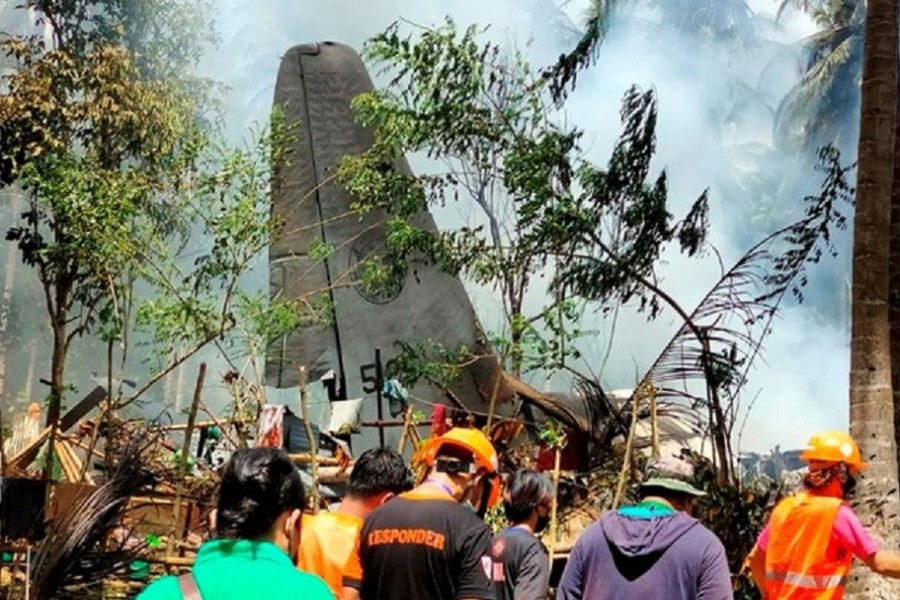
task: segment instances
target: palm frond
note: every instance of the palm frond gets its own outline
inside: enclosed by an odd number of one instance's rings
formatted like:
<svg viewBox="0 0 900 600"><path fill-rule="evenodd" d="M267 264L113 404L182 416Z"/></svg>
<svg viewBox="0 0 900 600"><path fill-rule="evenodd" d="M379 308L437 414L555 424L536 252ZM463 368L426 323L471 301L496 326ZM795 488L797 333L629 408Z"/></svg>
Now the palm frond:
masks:
<svg viewBox="0 0 900 600"><path fill-rule="evenodd" d="M852 110L853 103L848 101L848 95L855 93L851 84L859 73L861 41L861 31L856 28L846 28L819 39L810 38L808 42L811 57L806 71L798 82L782 100L778 108L774 125L776 138L780 144L809 150L820 144L834 142L839 136L832 125L845 121L846 111Z"/></svg>
<svg viewBox="0 0 900 600"><path fill-rule="evenodd" d="M803 219L768 236L752 248L723 275L689 316L689 320L676 333L645 375L644 380L655 384L661 406L679 406L707 413L707 434L713 438L721 468L727 469L731 460L730 437L739 409L739 397L782 303L790 294L802 302L802 291L808 280L807 267L819 262L826 252L836 254L831 239L832 230L846 228L847 220L841 208L852 201L853 190L848 181L848 169L840 165L840 153L830 146L820 152L820 168L826 175L819 195L806 198L807 208Z"/></svg>
<svg viewBox="0 0 900 600"><path fill-rule="evenodd" d="M143 548L126 547L127 537L111 549L107 544L109 533L120 524L130 498L145 489L155 479L143 461L148 449L156 443L157 437L144 430L134 437L120 457L116 470L110 479L82 502L76 503L53 524L36 552L31 579L32 594L37 598L64 598L70 586L88 586L96 584L133 561Z"/></svg>

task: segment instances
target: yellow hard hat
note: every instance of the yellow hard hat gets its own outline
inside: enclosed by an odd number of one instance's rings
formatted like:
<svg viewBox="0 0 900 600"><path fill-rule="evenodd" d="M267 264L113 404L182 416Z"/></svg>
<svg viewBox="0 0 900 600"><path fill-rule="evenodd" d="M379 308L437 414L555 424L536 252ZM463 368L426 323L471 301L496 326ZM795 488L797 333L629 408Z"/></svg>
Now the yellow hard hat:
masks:
<svg viewBox="0 0 900 600"><path fill-rule="evenodd" d="M815 434L809 440L801 456L804 461L818 461L838 463L844 463L853 469L860 470L867 468L868 464L862 460L861 452L857 444L848 434L841 431L828 431Z"/></svg>
<svg viewBox="0 0 900 600"><path fill-rule="evenodd" d="M477 468L496 475L499 470L499 462L497 453L487 436L478 429L457 427L450 430L441 436L433 437L425 443L421 451L421 460L429 467L433 466L437 455L440 448L447 444L463 448L473 454L475 464ZM490 507L496 505L500 498L501 482L499 477L494 477L491 481L491 492L487 502Z"/></svg>

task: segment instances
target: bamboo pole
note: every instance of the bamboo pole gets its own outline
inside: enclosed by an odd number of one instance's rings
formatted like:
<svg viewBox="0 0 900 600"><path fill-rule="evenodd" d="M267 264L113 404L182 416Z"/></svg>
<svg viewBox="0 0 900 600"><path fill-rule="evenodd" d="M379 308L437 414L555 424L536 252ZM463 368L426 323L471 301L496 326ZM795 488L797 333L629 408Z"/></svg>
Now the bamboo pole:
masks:
<svg viewBox="0 0 900 600"><path fill-rule="evenodd" d="M360 427L373 428L380 428L401 427L405 426L405 420L379 420L377 421L366 421L360 422Z"/></svg>
<svg viewBox="0 0 900 600"><path fill-rule="evenodd" d="M404 428L401 434L398 446L398 453L402 455L406 445L407 438L410 437L410 430L414 427L413 422L414 407L408 406L406 412L404 419Z"/></svg>
<svg viewBox="0 0 900 600"><path fill-rule="evenodd" d="M224 429L224 425L232 425L238 423L247 423L252 422L248 420L230 419L226 421L214 420L203 421L194 423L193 428L196 429L215 426ZM171 424L169 425L158 425L150 428L151 431L165 431L169 432L186 430L188 428L187 424ZM201 405L203 404L201 400Z"/></svg>
<svg viewBox="0 0 900 600"><path fill-rule="evenodd" d="M624 495L628 474L631 468L634 440L638 420L640 396L639 388L633 395L632 400L631 422L627 439L624 459L622 469L620 473L616 492L613 503L613 510L619 507Z"/></svg>
<svg viewBox="0 0 900 600"><path fill-rule="evenodd" d="M556 445L555 449L553 479L553 496L551 504L550 541L549 554L549 562L552 566L558 540L558 492L560 476L561 457L561 453L566 441L564 435Z"/></svg>
<svg viewBox="0 0 900 600"><path fill-rule="evenodd" d="M495 373L495 379L491 397L490 400L487 421L487 431L490 433L496 407L496 402L499 392L500 384L502 377L502 372Z"/></svg>
<svg viewBox="0 0 900 600"><path fill-rule="evenodd" d="M300 453L298 454L289 454L289 456L293 462L303 464L311 464L314 459L318 467L329 466L340 466L341 462L340 459L332 457L314 457L309 453Z"/></svg>
<svg viewBox="0 0 900 600"><path fill-rule="evenodd" d="M167 545L166 556L171 556L175 546L175 538L180 517L182 500L184 492L184 481L187 474L187 465L191 439L202 392L207 366L204 361L200 366L192 403L188 417L188 424L185 432L181 455L177 464L177 477L175 503L173 510L173 520Z"/></svg>
<svg viewBox="0 0 900 600"><path fill-rule="evenodd" d="M307 379L307 371L304 365L298 366L298 383L300 391L300 398L301 412L308 439L311 457L310 464L312 483L311 497L313 502L313 514L317 513L319 509L318 470L318 446L314 436L311 422L308 398Z"/></svg>

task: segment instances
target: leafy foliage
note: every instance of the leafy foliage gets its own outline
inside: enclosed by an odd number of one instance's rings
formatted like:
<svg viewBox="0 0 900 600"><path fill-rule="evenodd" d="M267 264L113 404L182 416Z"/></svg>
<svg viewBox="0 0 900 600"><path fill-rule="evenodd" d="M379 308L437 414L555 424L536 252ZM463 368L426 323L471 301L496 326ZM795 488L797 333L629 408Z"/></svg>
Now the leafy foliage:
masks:
<svg viewBox="0 0 900 600"><path fill-rule="evenodd" d="M254 347L297 323L306 307L266 301L238 293L238 283L279 228L268 209L269 192L280 183L281 168L288 161L293 132L276 113L267 128L252 132L248 146L232 148L221 142L211 94L214 85L193 75L193 66L214 36L208 20L208 1L165 0L52 2L33 0L19 8L38 10L39 20L50 25L52 43L27 35L3 40L1 48L16 64L0 96L0 184L19 183L30 202L20 221L9 228L6 239L16 242L26 264L33 267L42 286L53 335L49 422L56 423L65 388L65 367L72 341L96 332L108 346L108 361L118 347L123 371L133 329L165 360L156 373L127 400L126 405L205 345L224 340L240 320L246 345Z"/></svg>
<svg viewBox="0 0 900 600"><path fill-rule="evenodd" d="M848 180L849 168L841 166L839 153L834 148L825 148L820 154L820 168L825 174L820 194L806 198L806 214L801 220L768 236L752 248L727 271L693 311L645 375L645 381L651 381L659 388L658 397L662 403L685 403L692 408L703 407L708 411L708 429L716 442L720 469L729 472L730 441L740 404L740 391L748 380L750 369L786 296L791 295L802 301L802 291L807 282L807 267L819 262L826 252L836 252L831 242L834 229L844 229L847 224L845 209L852 202L853 190Z"/></svg>
<svg viewBox="0 0 900 600"><path fill-rule="evenodd" d="M629 91L623 103L624 133L605 171L585 161L577 144L583 132L556 122L549 82L532 71L519 55L505 56L495 44L479 44L475 26L459 33L450 20L438 29L423 29L417 37L401 35L397 24L368 42L367 57L392 78L387 89L359 96L353 103L361 123L374 129L376 142L369 152L343 160L339 177L358 200L358 210L386 210L390 215L388 243L394 261L429 259L441 267L496 290L502 300L506 319L505 343L500 345L515 375L526 369L563 367L576 353L571 339L582 334L577 325L586 300L602 302L641 298L654 316L659 308L653 294L645 289L640 279L654 276L653 267L666 243L677 242L691 256L703 245L707 211L705 194L697 201L685 220L676 223L668 212L665 173L648 183L650 161L655 149L656 104L652 92ZM425 207L465 200L480 211L476 223L436 233L417 227L415 218ZM417 177L391 168L402 155L420 153L444 165L446 170ZM526 315L525 298L539 277L550 281L551 305Z"/></svg>

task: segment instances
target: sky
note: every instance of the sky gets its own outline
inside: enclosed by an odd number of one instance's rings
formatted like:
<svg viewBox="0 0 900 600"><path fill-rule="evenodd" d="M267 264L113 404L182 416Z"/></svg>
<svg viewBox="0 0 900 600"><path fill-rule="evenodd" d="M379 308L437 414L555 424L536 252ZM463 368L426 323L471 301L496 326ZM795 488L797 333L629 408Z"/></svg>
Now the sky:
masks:
<svg viewBox="0 0 900 600"><path fill-rule="evenodd" d="M735 53L711 51L698 54L694 45L676 35L650 36L634 27L614 27L594 67L583 76L566 110L566 119L586 131L585 146L591 158L604 163L619 132L618 113L621 97L632 84L657 90L659 106L657 169L667 168L673 212L681 212L707 187L712 186L712 242L728 263L748 249L736 233L728 198L718 194L713 182L734 165L722 151L723 144L746 142L771 144L771 116L764 111L731 129L723 139L722 128L711 128L707 115L728 105L730 90L723 74L727 68L748 82L758 81L763 97L780 97L797 78L796 64L776 57L782 45L794 43L815 31L808 19L790 13L776 25L760 25L767 43ZM229 124L235 131L264 119L271 101L279 58L293 44L332 39L360 49L365 40L399 19L422 25L437 24L448 14L462 26L472 23L490 26L485 36L508 47L527 48L527 56L535 65L544 65L571 45L572 33L556 25L560 18L551 0L385 0L367 3L345 0L323 2L272 0L263 4L218 0L221 45L207 60L206 67L233 89L225 102L230 111ZM806 305L789 305L783 312L745 391L742 404L752 406L740 436L740 450L764 451L779 443L783 448L800 447L816 429L847 427L848 338L841 324L824 322ZM623 309L616 324L612 355L601 376L607 389L630 388L663 347L680 323L667 313L651 324L633 311ZM719 266L712 256L699 263L668 254L662 271L664 286L685 306L694 306L718 277ZM592 315L589 325L599 334L584 345L593 371L598 369L612 330L611 322ZM489 291L470 289L483 324L489 329L497 323L498 304ZM572 0L563 6L563 12L576 26L582 22L587 1ZM752 0L752 9L773 15L778 5L772 0ZM453 207L437 215L439 224L456 221L465 209ZM811 290L818 284L821 269L837 268L828 261L811 272ZM546 389L558 389L565 381L535 382ZM810 174L811 190L817 184Z"/></svg>

